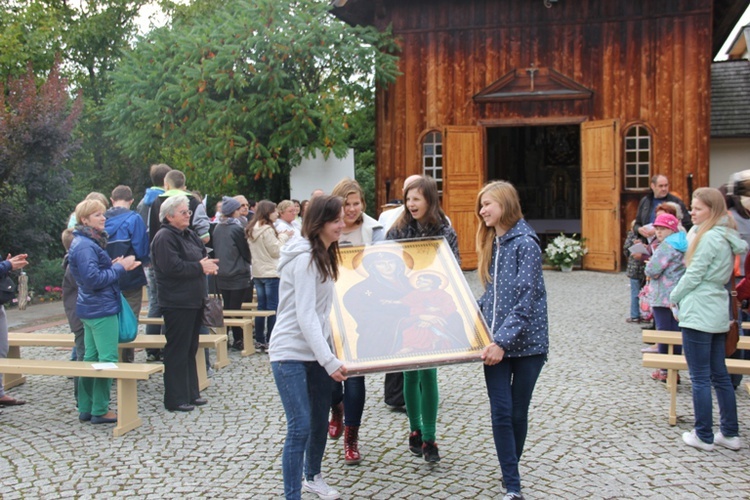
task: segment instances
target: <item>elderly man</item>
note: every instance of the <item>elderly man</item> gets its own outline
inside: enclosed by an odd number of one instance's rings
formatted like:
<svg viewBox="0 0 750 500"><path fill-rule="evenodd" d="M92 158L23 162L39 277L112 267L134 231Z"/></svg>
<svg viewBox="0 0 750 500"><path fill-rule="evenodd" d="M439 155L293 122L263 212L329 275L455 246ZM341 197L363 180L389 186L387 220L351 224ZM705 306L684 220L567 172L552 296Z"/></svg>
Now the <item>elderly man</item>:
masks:
<svg viewBox="0 0 750 500"><path fill-rule="evenodd" d="M250 209L250 205L248 201L245 196L241 195L237 195L232 198L240 203L239 216L238 221L239 219L243 227L247 225L247 223L250 219L249 215Z"/></svg>
<svg viewBox="0 0 750 500"><path fill-rule="evenodd" d="M652 177L650 185L652 192L642 198L638 206L634 230L643 238L647 240L655 236L655 231L652 225L655 219L655 212L658 206L665 202L673 202L678 204L682 211L682 224L686 230L692 226L691 217L683 201L678 197L669 193L669 182L666 176L658 174Z"/></svg>

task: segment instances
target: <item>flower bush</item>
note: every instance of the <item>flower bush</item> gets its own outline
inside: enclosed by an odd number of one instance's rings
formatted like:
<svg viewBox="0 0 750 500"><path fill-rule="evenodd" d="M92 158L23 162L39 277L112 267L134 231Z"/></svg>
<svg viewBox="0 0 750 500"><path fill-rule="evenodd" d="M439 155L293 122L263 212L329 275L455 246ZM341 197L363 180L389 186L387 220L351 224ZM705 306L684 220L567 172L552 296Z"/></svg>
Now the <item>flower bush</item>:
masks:
<svg viewBox="0 0 750 500"><path fill-rule="evenodd" d="M576 234L569 238L562 233L546 246L545 253L549 262L554 265L559 266L571 266L589 251L585 248L584 239L576 239Z"/></svg>
<svg viewBox="0 0 750 500"><path fill-rule="evenodd" d="M42 294L36 295L36 299L40 302L61 300L62 296L62 287L48 285L44 287L44 293Z"/></svg>

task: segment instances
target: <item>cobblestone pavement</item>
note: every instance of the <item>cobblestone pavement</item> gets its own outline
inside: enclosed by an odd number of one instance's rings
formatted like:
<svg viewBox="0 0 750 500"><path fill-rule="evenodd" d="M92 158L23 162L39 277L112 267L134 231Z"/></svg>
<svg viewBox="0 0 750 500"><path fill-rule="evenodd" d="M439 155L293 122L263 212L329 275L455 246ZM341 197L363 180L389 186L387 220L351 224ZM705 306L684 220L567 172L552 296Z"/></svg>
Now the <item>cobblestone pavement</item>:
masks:
<svg viewBox="0 0 750 500"><path fill-rule="evenodd" d="M628 306L628 279L622 274L606 274L577 271L571 274L545 271L549 295L552 351L537 386L530 415L530 429L521 470L525 494L528 499L569 498L749 498L750 486L746 476L750 455L750 445L736 452L719 448L711 454L683 446L680 433L691 428L692 414L689 377L685 373L678 394L678 426L670 427L667 421L668 395L663 385L650 379L648 371L640 366L640 328L624 323ZM3 433L0 460L3 499L29 498L94 497L180 498L185 497L240 498L279 498L283 493L280 462L285 422L266 355L258 354L245 358L231 352L232 365L216 373L204 394L210 404L189 414L167 413L162 406L162 382L160 376L139 384L139 406L144 425L117 439L112 436L111 427L78 423L73 400L72 381L61 377L29 376L26 384L10 391L12 395L30 401L26 406L6 408L0 418ZM391 411L382 402L383 375L368 376L368 397L360 435L365 459L359 466L343 466L343 441L329 443L322 469L328 481L347 498L499 498L503 493L491 435L489 411L480 364L466 364L439 368L441 398L437 437L443 461L433 466L407 453L408 426L405 414ZM738 389L738 411L746 445L750 444L746 423L750 414L750 396ZM24 356L63 360L70 352L48 348L26 348ZM64 332L67 327L55 327L45 332ZM135 359L143 362L143 351Z"/></svg>

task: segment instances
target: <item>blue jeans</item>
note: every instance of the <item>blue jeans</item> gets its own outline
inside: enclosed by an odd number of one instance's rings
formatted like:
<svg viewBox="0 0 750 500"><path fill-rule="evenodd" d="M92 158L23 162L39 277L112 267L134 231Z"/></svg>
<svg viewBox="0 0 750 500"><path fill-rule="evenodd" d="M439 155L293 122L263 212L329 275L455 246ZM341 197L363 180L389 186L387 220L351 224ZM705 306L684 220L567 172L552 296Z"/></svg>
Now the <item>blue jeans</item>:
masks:
<svg viewBox="0 0 750 500"><path fill-rule="evenodd" d="M493 435L496 450L507 492L521 493L521 485L518 464L523 452L528 426L528 410L536 382L547 358L546 354L514 358L505 357L500 363L490 366L484 364L484 372L490 404Z"/></svg>
<svg viewBox="0 0 750 500"><path fill-rule="evenodd" d="M695 419L695 430L698 437L706 443L713 443L714 437L713 431L711 386L713 385L719 406L720 418L720 430L725 437L733 437L738 436L738 423L735 393L725 363L725 348L726 334L713 334L687 328L682 328L683 342L683 351L687 362L692 384L692 391Z"/></svg>
<svg viewBox="0 0 750 500"><path fill-rule="evenodd" d="M257 294L258 310L277 311L278 303L279 278L254 278L254 281ZM262 343L266 343L270 341L271 336L276 320L276 316L271 316L267 318L261 317L256 317L255 322L255 341ZM267 335L263 334L267 324Z"/></svg>
<svg viewBox="0 0 750 500"><path fill-rule="evenodd" d="M639 298L638 296L641 289L641 280L634 278L630 278L630 319L636 319L640 318Z"/></svg>
<svg viewBox="0 0 750 500"><path fill-rule="evenodd" d="M359 376L357 377L350 377L342 383L333 383L332 406L339 404L343 401L344 405L344 426L360 426L366 398L365 376Z"/></svg>
<svg viewBox="0 0 750 500"><path fill-rule="evenodd" d="M678 321L674 319L674 315L669 307L654 306L652 308L656 330L663 331L674 331L676 332L680 331ZM662 354L668 354L668 344L658 344L658 352ZM681 346L673 346L673 354L681 354L682 352Z"/></svg>
<svg viewBox="0 0 750 500"><path fill-rule="evenodd" d="M321 472L321 464L326 445L328 428L328 419L333 381L324 369L316 362L286 361L271 362L271 367L287 419L287 433L283 448L282 465L285 498L298 500L301 496L301 482L304 462L304 475L309 481Z"/></svg>

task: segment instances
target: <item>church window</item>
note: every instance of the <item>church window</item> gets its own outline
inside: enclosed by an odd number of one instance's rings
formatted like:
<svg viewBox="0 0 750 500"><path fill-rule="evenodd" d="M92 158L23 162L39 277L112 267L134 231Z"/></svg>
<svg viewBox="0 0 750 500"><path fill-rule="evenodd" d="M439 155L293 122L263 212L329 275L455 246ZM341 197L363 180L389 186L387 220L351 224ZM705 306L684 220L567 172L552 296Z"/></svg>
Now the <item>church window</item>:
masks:
<svg viewBox="0 0 750 500"><path fill-rule="evenodd" d="M651 135L649 131L645 126L639 125L634 125L626 130L624 144L625 157L624 164L624 173L625 189L629 190L644 189L648 188L651 175L651 168L652 146Z"/></svg>
<svg viewBox="0 0 750 500"><path fill-rule="evenodd" d="M422 142L422 159L423 175L431 177L436 180L439 192L441 195L443 186L443 154L442 133L435 131L426 134Z"/></svg>

